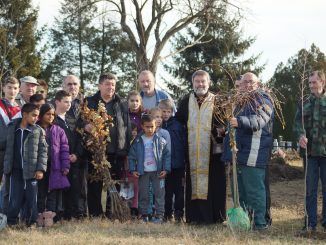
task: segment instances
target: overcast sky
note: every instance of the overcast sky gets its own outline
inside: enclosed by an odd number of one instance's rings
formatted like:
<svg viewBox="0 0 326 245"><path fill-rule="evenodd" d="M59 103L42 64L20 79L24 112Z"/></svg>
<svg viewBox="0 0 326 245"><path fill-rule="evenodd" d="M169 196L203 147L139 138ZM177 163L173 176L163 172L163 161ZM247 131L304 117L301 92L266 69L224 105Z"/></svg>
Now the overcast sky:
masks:
<svg viewBox="0 0 326 245"><path fill-rule="evenodd" d="M326 53L326 33L325 29L326 17L326 0L247 0L245 1L235 0L234 3L241 3L248 11L247 17L243 22L243 30L245 35L256 36L256 41L248 51L246 55L257 54L262 53L259 63L262 64L266 63L266 67L261 76L263 81L267 80L272 76L277 65L281 62L286 62L289 57L295 55L300 48L309 48L313 42L320 48L322 52ZM58 14L58 10L60 7L60 1L56 0L33 0L34 4L40 8L39 15L39 25L47 24L51 25L53 21L54 16Z"/></svg>

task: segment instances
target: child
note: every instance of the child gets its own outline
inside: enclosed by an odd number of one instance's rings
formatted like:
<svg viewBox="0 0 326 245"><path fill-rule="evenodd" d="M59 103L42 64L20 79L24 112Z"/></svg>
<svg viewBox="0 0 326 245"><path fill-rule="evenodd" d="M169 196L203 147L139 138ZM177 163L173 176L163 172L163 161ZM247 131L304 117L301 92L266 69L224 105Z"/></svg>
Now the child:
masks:
<svg viewBox="0 0 326 245"><path fill-rule="evenodd" d="M20 109L19 105L15 101L16 96L19 92L19 81L14 77L8 77L5 81L3 89L4 93L4 97L0 101L0 185L1 185L3 174L3 167L7 134L7 126L13 119L21 117ZM7 212L9 197L9 177L3 181L3 185L1 186L0 205L0 210L6 214Z"/></svg>
<svg viewBox="0 0 326 245"><path fill-rule="evenodd" d="M164 138L167 142L167 148L168 146L170 153L171 151L171 140L170 135L168 131L164 129L162 129L162 121L163 123L162 111L159 107L155 107L155 108L150 109L150 115L155 119L156 125L156 133L160 136Z"/></svg>
<svg viewBox="0 0 326 245"><path fill-rule="evenodd" d="M142 108L142 99L139 93L140 92L134 91L130 91L127 98L128 102L128 105L130 121L135 124L137 125L137 131L140 132L141 130L141 115L143 111Z"/></svg>
<svg viewBox="0 0 326 245"><path fill-rule="evenodd" d="M171 166L171 156L167 146L166 140L155 133L156 129L155 119L149 115L143 115L141 119L141 124L143 131L134 141L131 146L128 157L130 172L138 179L139 189L139 211L142 216L144 222L148 221L149 191L149 183L152 182L155 198L156 217L153 221L156 223L163 223L164 207L164 200L165 190L164 179L167 173L170 172Z"/></svg>
<svg viewBox="0 0 326 245"><path fill-rule="evenodd" d="M39 115L39 110L37 106L27 102L22 108L22 119L16 119L8 125L8 132L7 141L4 164L4 173L10 177L10 189L8 213L8 225L14 225L18 223L18 216L20 211L24 206L24 217L27 217L26 224L29 226L36 223L37 213L37 180L43 179L43 174L46 170L47 164L47 144L45 138L45 134L42 128L35 124Z"/></svg>
<svg viewBox="0 0 326 245"><path fill-rule="evenodd" d="M68 189L63 192L64 214L64 219L69 220L73 217L78 219L83 217L83 214L79 207L79 199L81 195L81 180L80 167L77 161L77 157L82 154L80 150L81 146L77 132L69 127L66 118L66 114L69 110L71 106L71 102L72 98L70 94L63 90L61 90L56 93L55 98L55 113L56 115L54 120L55 124L61 127L64 131L67 137L69 146L69 153L70 151L69 159L71 164L68 176L69 181L71 185L69 189Z"/></svg>
<svg viewBox="0 0 326 245"><path fill-rule="evenodd" d="M5 97L0 100L0 183L1 183L3 172L3 162L5 150L7 126L13 119L21 117L20 111L20 107L18 105L15 101L15 99L19 91L19 82L16 78L12 77L9 77L9 78L5 80L4 88L3 88L5 96Z"/></svg>
<svg viewBox="0 0 326 245"><path fill-rule="evenodd" d="M137 136L137 135L141 130L141 124L142 104L142 100L140 95L139 92L135 91L130 91L127 98L128 102L129 116L131 122L132 138L132 142ZM134 197L132 198L131 211L131 215L133 216L137 216L138 214L138 178L136 178L128 171L127 170L127 175L128 181L133 183L134 189Z"/></svg>
<svg viewBox="0 0 326 245"><path fill-rule="evenodd" d="M53 105L49 104L45 104L41 106L38 125L39 125L45 130L46 136L46 140L49 146L48 151L49 157L47 163L47 170L43 179L38 182L38 210L39 214L38 219L38 225L47 227L53 225L53 218L60 210L62 198L62 189L66 188L70 186L67 176L70 167L69 152L69 147L67 138L63 129L58 126L53 124L55 113Z"/></svg>
<svg viewBox="0 0 326 245"><path fill-rule="evenodd" d="M169 133L167 130L161 128L162 124L162 112L160 108L156 107L150 109L149 112L155 120L156 128L156 132L157 134L165 139L167 143L167 146L170 153L171 151L171 141ZM155 213L154 205L153 205L155 201L155 196L153 195L152 184L151 182L150 184L150 192L149 190L150 196L150 200L149 213Z"/></svg>
<svg viewBox="0 0 326 245"><path fill-rule="evenodd" d="M159 102L159 107L162 111L163 121L162 128L166 129L169 133L171 138L171 173L168 174L166 178L166 183L165 187L166 191L165 200L165 220L171 220L173 211L174 209L174 215L175 221L179 222L182 220L184 211L184 188L183 183L185 171L185 157L186 137L186 133L184 128L172 115L174 106L172 101L168 99ZM173 199L174 194L174 206L172 209Z"/></svg>
<svg viewBox="0 0 326 245"><path fill-rule="evenodd" d="M30 103L37 105L40 109L42 105L46 103L45 99L42 94L35 94L31 96L30 99Z"/></svg>

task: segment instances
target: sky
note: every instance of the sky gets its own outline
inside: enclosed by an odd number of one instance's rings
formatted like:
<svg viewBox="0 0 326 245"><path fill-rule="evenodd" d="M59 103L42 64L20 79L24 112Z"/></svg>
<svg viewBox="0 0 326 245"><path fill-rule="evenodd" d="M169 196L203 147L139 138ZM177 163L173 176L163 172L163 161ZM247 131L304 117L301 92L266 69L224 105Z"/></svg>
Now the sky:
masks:
<svg viewBox="0 0 326 245"><path fill-rule="evenodd" d="M324 54L326 51L326 34L325 30L326 16L326 0L233 0L234 3L245 9L245 18L242 23L242 30L245 36L253 36L257 39L247 51L243 58L252 55L261 54L258 64L266 64L265 69L261 75L262 82L271 79L277 65L281 62L286 63L289 58L294 55L302 48L309 48L313 42ZM39 7L39 26L46 24L51 25L60 7L60 1L56 0L33 0L33 4Z"/></svg>

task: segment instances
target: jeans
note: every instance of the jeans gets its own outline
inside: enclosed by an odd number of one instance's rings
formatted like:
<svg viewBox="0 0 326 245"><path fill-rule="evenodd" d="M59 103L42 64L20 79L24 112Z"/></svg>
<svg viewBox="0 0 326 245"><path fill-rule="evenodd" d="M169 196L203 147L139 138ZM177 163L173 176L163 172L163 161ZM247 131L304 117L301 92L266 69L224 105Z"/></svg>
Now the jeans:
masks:
<svg viewBox="0 0 326 245"><path fill-rule="evenodd" d="M37 190L38 192L37 184L37 180L33 179L25 180L24 181L22 171L15 172L14 170L10 176L10 190L9 199L8 216L7 214L8 220L8 224L13 225L18 223L18 216L21 210L24 208L24 218L28 226L36 222L37 214Z"/></svg>
<svg viewBox="0 0 326 245"><path fill-rule="evenodd" d="M153 190L155 198L155 205L156 215L162 216L164 215L165 195L165 180L163 179L159 179L158 177L159 173L157 172L145 172L144 174L139 177L138 185L139 189L139 210L142 215L148 215L148 207L150 202L149 193L149 184L151 181L153 188Z"/></svg>
<svg viewBox="0 0 326 245"><path fill-rule="evenodd" d="M326 157L309 157L308 160L307 172L306 185L306 206L308 218L308 226L314 228L317 224L317 205L318 183L320 176L322 186L323 208L326 204ZM323 226L326 226L326 215L324 211L323 213L322 222Z"/></svg>

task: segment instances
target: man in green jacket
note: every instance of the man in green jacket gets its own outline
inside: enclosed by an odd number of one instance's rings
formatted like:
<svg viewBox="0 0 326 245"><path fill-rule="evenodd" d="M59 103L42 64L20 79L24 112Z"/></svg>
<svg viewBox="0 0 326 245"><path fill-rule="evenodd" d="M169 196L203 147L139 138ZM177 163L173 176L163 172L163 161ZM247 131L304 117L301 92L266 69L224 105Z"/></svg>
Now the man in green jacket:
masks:
<svg viewBox="0 0 326 245"><path fill-rule="evenodd" d="M306 208L307 214L304 231L315 231L317 224L317 199L319 175L322 183L323 205L323 210L325 210L326 204L326 103L325 80L325 73L321 71L313 71L309 78L309 86L311 93L309 97L303 103L303 108L298 109L296 114L294 130L298 139L300 147L307 150L307 158L308 160L306 168L307 172L306 183ZM322 226L326 229L326 213L323 211ZM302 117L303 119L304 125L302 125Z"/></svg>

